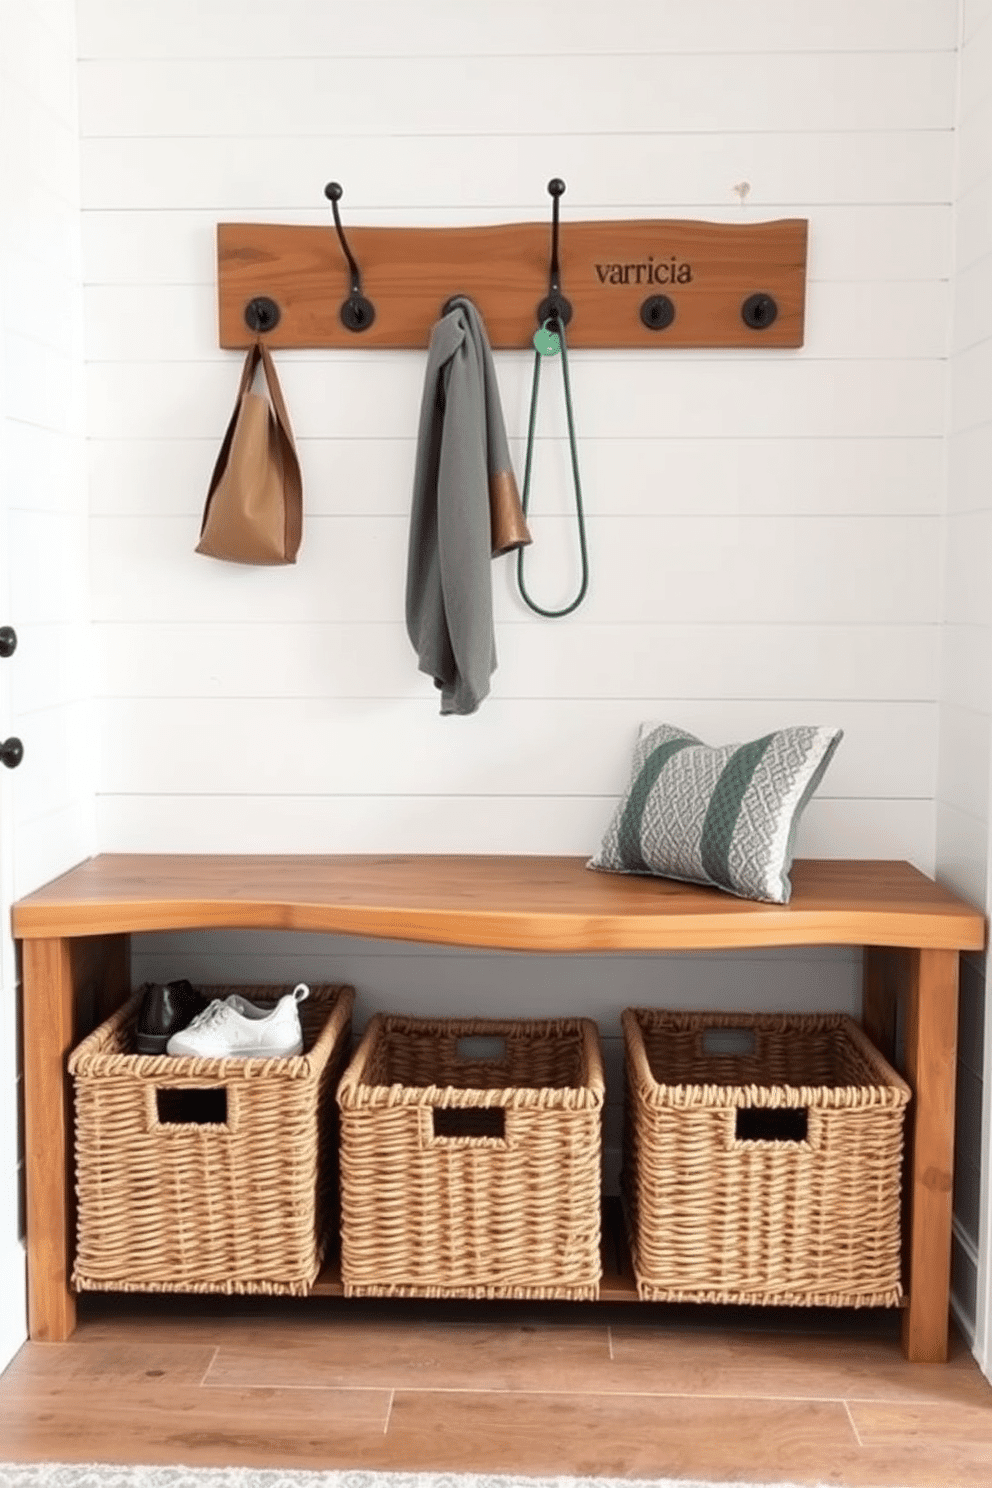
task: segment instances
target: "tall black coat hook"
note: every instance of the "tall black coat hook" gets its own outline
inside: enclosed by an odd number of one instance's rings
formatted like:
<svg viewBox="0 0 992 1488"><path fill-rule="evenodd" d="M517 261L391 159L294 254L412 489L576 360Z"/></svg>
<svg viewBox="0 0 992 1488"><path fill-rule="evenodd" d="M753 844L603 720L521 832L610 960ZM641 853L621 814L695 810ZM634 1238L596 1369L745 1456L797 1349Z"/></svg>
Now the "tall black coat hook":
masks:
<svg viewBox="0 0 992 1488"><path fill-rule="evenodd" d="M564 326L569 323L573 314L571 304L561 291L558 249L559 231L559 201L566 189L564 181L554 177L548 184L547 189L552 198L552 239L548 295L537 307L537 319L540 326L550 319L560 321Z"/></svg>
<svg viewBox="0 0 992 1488"><path fill-rule="evenodd" d="M341 305L340 318L346 328L354 332L359 332L369 329L375 318L375 307L362 293L360 271L345 239L338 208L338 202L343 194L343 187L338 183L332 181L326 185L324 193L331 203L335 227L343 251L349 266L351 278L351 289L348 299Z"/></svg>
<svg viewBox="0 0 992 1488"><path fill-rule="evenodd" d="M552 178L547 188L553 202L552 237L548 296L538 305L537 314L540 329L533 338L535 356L521 505L525 514L528 510L542 357L553 357L560 353L572 468L577 527L581 564L581 578L577 593L569 603L558 609L546 608L536 603L527 590L524 577L523 548L518 549L517 576L521 596L530 609L547 618L559 618L571 614L584 599L589 584L589 566L576 435L573 413L565 328L572 316L572 307L561 291L558 249L559 221L559 200L566 188L561 178Z"/></svg>

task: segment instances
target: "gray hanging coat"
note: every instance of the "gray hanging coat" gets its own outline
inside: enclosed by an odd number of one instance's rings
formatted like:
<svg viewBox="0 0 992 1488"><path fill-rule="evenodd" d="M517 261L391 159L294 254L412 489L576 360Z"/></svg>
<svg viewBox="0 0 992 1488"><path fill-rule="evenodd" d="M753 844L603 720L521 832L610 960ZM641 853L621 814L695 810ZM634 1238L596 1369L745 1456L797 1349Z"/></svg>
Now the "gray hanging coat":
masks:
<svg viewBox="0 0 992 1488"><path fill-rule="evenodd" d="M406 600L406 625L421 670L431 676L441 692L441 714L474 712L490 690L490 678L496 666L492 600L491 558L530 542L511 464L491 350L482 320L470 299L456 296L432 331L420 417L409 543Z"/></svg>

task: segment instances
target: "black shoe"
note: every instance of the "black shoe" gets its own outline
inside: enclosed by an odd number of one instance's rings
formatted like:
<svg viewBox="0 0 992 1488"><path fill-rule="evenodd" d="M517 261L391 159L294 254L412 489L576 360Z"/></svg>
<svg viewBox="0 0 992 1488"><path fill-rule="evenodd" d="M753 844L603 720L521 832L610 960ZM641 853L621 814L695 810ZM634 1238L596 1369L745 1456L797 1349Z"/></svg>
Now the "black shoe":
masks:
<svg viewBox="0 0 992 1488"><path fill-rule="evenodd" d="M187 1027L194 1017L207 1006L206 1001L187 980L177 980L164 984L146 983L142 989L144 994L139 1011L136 1029L136 1046L138 1052L148 1054L165 1053L169 1038L178 1031Z"/></svg>

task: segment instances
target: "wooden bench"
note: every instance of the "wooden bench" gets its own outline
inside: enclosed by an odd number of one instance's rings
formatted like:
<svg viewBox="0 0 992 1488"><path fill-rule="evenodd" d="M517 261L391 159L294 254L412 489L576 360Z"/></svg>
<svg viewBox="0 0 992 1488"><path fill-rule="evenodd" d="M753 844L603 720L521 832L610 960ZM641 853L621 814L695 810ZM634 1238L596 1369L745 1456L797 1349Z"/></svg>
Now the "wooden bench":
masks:
<svg viewBox="0 0 992 1488"><path fill-rule="evenodd" d="M914 1362L947 1358L959 953L985 946L984 915L903 862L804 860L793 865L793 899L787 907L761 904L672 881L590 872L581 858L526 856L272 856L98 855L13 905L12 920L22 959L29 1325L34 1340L64 1341L75 1327L75 1299L70 1288L73 1235L71 1092L65 1066L72 1046L131 993L130 935L154 931L235 928L337 933L452 945L545 952L747 950L781 946L842 945L864 947L863 1024L878 1047L896 1063L896 1011L902 1003L903 1073L913 1091L908 1132L904 1352ZM797 1012L806 989L797 988Z"/></svg>

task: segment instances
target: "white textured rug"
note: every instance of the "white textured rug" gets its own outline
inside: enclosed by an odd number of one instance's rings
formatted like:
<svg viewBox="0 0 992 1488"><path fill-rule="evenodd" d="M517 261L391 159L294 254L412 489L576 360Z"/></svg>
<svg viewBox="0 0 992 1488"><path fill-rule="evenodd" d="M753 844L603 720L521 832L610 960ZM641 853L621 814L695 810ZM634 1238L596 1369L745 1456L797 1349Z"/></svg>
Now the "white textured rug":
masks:
<svg viewBox="0 0 992 1488"><path fill-rule="evenodd" d="M727 1488L726 1484L694 1479L529 1478L514 1476L407 1473L387 1473L361 1470L320 1472L256 1468L194 1468L179 1466L118 1466L98 1464L0 1464L0 1488ZM814 1485L780 1484L751 1484L749 1488L814 1488Z"/></svg>

